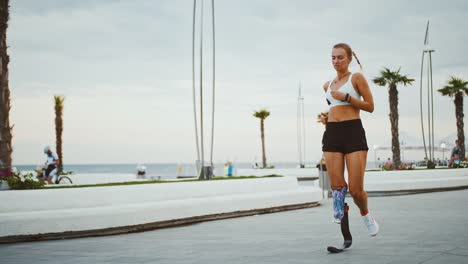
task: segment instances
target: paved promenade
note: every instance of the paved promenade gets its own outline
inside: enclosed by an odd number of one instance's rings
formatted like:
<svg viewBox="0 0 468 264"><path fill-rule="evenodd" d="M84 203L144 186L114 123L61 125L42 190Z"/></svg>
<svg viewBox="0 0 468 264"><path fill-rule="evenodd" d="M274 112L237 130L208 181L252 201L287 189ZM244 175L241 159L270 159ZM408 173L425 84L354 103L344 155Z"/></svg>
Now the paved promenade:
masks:
<svg viewBox="0 0 468 264"><path fill-rule="evenodd" d="M352 203L350 211L350 226L354 241L350 250L341 254L327 254L326 245L340 245L342 240L338 225L331 223L331 204L330 200L324 202L322 206L315 208L196 224L188 226L141 233L105 237L0 245L0 263L138 263L166 263L170 264L187 263L215 264L244 263L279 263L283 264L302 263L341 263L345 264L358 263L445 263L468 263L468 205L468 190L400 196L369 198L370 206L381 226L381 233L375 238L368 237L356 207Z"/></svg>

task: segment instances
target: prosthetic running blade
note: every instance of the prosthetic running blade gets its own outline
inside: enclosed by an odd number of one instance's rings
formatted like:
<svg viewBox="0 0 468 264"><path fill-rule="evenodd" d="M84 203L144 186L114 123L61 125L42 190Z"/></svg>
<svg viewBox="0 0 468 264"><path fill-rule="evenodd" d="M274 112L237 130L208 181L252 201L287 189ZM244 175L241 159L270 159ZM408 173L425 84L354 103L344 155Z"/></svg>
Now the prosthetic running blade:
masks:
<svg viewBox="0 0 468 264"><path fill-rule="evenodd" d="M341 221L341 230L344 240L343 244L341 247L329 246L327 248L328 252L333 253L340 253L351 246L352 244L352 237L349 228L349 222L348 215L349 207L346 202L345 205L345 212L342 220Z"/></svg>

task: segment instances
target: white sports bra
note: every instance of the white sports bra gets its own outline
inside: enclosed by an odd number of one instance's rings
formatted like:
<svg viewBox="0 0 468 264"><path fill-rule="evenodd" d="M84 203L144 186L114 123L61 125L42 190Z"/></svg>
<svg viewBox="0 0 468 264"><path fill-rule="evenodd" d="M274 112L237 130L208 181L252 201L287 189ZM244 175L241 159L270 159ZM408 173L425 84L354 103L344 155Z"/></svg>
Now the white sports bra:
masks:
<svg viewBox="0 0 468 264"><path fill-rule="evenodd" d="M349 94L349 96L360 99L361 97L360 93L357 92L354 88L352 84L352 80L353 72L349 77L347 82L341 86L338 90L338 91ZM344 100L344 102L340 100L334 99L331 94L331 84L332 84L334 80L330 80L328 88L326 94L326 98L327 102L330 107L331 108L335 106L344 105L350 105L352 104Z"/></svg>

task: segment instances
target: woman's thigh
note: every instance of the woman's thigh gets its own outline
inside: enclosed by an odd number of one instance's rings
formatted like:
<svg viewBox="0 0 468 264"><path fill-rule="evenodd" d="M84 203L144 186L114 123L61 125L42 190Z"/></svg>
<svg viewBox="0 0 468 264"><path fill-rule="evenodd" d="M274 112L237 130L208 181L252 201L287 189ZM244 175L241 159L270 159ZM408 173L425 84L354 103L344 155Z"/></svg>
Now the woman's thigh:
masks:
<svg viewBox="0 0 468 264"><path fill-rule="evenodd" d="M327 170L330 180L332 188L337 188L341 187L346 186L346 183L344 177L344 154L339 152L324 152L324 154Z"/></svg>
<svg viewBox="0 0 468 264"><path fill-rule="evenodd" d="M357 151L345 155L346 165L348 173L348 180L349 188L350 192L356 191L360 191L364 190L364 177L366 165L367 157L367 151Z"/></svg>

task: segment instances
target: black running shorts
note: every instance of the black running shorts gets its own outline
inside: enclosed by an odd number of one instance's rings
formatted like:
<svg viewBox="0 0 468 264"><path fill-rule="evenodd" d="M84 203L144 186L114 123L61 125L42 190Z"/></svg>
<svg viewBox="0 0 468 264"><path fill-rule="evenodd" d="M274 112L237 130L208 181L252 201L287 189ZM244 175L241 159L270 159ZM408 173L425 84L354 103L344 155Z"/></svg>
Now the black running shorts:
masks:
<svg viewBox="0 0 468 264"><path fill-rule="evenodd" d="M339 122L328 122L322 139L322 152L340 152L346 154L351 153L357 151L368 150L367 142L364 129L362 123L360 119L356 119Z"/></svg>

